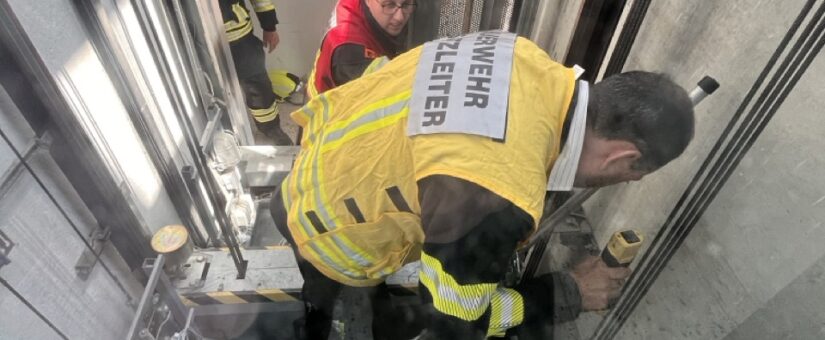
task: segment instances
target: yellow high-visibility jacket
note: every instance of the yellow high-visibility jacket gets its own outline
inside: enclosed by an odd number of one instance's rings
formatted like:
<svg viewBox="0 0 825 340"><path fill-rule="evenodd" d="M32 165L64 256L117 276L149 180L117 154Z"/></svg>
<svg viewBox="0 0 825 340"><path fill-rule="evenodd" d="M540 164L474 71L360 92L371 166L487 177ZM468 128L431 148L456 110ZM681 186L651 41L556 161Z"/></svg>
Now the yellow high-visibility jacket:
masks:
<svg viewBox="0 0 825 340"><path fill-rule="evenodd" d="M473 135L457 134L407 135L408 102L410 98L421 48L417 48L399 56L377 71L315 97L301 109L292 113L292 117L304 130L301 148L293 169L281 186L288 226L300 254L328 277L351 286L370 286L378 284L404 264L418 259L423 238L416 181L431 175L447 175L475 183L511 202L531 216L535 228L541 215L549 172L558 155L562 127L575 87L574 71L551 60L544 51L526 39L518 38L515 45L510 85L506 137L503 142Z"/></svg>

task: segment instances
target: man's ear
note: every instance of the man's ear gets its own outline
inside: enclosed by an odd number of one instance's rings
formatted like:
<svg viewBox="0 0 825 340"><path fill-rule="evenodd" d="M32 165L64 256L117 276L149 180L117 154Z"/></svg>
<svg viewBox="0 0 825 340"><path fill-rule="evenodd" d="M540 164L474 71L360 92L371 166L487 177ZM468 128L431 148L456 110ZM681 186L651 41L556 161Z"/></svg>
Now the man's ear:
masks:
<svg viewBox="0 0 825 340"><path fill-rule="evenodd" d="M600 170L604 170L616 165L622 164L626 162L628 166L632 165L635 161L641 158L641 154L639 150L631 143L626 143L630 146L625 145L616 148L609 153L604 159L600 167Z"/></svg>

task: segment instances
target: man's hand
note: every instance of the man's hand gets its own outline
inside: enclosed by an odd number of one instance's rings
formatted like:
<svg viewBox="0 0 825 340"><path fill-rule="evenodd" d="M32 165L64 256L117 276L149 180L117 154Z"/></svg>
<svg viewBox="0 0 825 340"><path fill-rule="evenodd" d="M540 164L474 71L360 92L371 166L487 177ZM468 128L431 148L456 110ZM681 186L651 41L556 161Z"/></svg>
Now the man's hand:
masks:
<svg viewBox="0 0 825 340"><path fill-rule="evenodd" d="M631 272L629 268L609 268L600 257L590 256L578 264L570 274L577 284L582 298L582 306L583 310L590 311L603 310L607 308L610 300L619 296L622 285Z"/></svg>
<svg viewBox="0 0 825 340"><path fill-rule="evenodd" d="M271 53L276 47L279 43L279 36L277 31L263 31L262 39L264 48L268 49L268 53Z"/></svg>

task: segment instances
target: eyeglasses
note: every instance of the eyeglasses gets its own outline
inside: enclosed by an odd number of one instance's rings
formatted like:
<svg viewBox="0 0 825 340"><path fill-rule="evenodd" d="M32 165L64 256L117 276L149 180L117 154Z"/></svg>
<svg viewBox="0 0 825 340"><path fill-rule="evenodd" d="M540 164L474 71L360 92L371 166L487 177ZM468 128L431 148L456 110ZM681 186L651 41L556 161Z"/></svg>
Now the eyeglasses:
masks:
<svg viewBox="0 0 825 340"><path fill-rule="evenodd" d="M383 13L387 15L391 15L395 14L398 9L401 9L402 13L407 14L411 14L415 9L417 5L416 3L406 3L398 4L394 2L382 2L381 5Z"/></svg>

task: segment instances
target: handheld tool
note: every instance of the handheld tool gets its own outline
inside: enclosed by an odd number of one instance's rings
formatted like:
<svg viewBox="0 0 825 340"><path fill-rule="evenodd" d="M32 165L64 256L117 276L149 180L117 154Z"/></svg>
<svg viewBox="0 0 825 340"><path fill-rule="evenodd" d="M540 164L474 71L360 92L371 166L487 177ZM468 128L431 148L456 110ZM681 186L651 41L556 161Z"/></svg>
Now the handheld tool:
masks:
<svg viewBox="0 0 825 340"><path fill-rule="evenodd" d="M602 252L601 257L609 267L628 267L638 253L640 249L644 239L643 235L634 230L627 230L614 233Z"/></svg>

